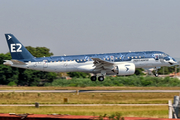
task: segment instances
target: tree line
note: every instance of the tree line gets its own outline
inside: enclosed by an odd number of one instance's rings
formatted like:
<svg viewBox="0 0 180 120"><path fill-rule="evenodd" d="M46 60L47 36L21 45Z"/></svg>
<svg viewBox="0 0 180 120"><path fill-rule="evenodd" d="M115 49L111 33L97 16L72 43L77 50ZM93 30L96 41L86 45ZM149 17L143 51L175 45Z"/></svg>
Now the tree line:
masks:
<svg viewBox="0 0 180 120"><path fill-rule="evenodd" d="M164 77L166 78L161 77L147 76L146 77L142 76L138 76L134 74L135 75L127 76L115 76L117 77L110 76L106 76L105 80L103 82L97 81L92 81L87 78L72 78L71 80L67 80L57 79L50 83L46 83L45 86L52 86L69 87L79 87L96 86L101 86L99 87L108 86L128 86L135 87L133 86L140 87L179 87L180 85L180 80L178 78Z"/></svg>

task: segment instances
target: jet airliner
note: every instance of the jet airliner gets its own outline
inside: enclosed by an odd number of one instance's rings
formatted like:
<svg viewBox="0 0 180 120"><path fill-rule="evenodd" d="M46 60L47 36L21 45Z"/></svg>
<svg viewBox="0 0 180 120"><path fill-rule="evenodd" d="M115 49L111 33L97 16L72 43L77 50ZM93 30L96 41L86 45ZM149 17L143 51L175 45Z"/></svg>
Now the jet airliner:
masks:
<svg viewBox="0 0 180 120"><path fill-rule="evenodd" d="M95 54L77 55L61 56L57 56L45 57L37 58L32 55L16 38L13 34L5 34L5 36L12 58L12 60L4 60L4 65L8 65L14 67L36 70L54 72L85 72L94 74L95 75L91 77L92 82L97 80L97 77L99 81L103 81L105 75L130 75L134 74L135 70L135 68L156 68L164 66L169 66L173 65L177 63L176 60L167 54L163 52L159 51L153 51L131 52L113 53ZM158 76L157 72L155 75Z"/></svg>

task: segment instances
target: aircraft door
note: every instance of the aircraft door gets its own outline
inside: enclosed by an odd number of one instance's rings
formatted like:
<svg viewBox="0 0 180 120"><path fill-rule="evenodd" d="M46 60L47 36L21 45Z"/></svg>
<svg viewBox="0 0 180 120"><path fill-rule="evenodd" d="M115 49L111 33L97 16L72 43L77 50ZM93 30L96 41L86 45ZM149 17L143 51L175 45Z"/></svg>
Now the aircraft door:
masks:
<svg viewBox="0 0 180 120"><path fill-rule="evenodd" d="M110 56L110 62L114 62L114 56Z"/></svg>
<svg viewBox="0 0 180 120"><path fill-rule="evenodd" d="M48 66L48 61L47 60L43 60L43 68L47 68Z"/></svg>
<svg viewBox="0 0 180 120"><path fill-rule="evenodd" d="M155 56L155 60L159 60L159 55L153 55Z"/></svg>

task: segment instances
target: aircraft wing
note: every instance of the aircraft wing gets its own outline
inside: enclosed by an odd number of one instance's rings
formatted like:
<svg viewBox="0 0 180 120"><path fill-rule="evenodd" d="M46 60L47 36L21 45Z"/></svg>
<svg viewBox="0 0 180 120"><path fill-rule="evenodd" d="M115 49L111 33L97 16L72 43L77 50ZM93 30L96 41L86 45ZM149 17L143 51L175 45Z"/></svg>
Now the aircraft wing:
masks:
<svg viewBox="0 0 180 120"><path fill-rule="evenodd" d="M99 58L91 58L94 62L93 63L95 67L94 69L95 71L106 70L110 70L114 67L114 63L112 62L105 61Z"/></svg>

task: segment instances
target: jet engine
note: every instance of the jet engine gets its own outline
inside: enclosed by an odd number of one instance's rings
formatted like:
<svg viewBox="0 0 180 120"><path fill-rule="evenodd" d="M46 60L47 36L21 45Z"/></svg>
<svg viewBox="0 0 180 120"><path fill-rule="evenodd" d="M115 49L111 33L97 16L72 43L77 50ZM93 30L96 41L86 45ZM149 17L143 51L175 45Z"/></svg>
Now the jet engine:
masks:
<svg viewBox="0 0 180 120"><path fill-rule="evenodd" d="M118 75L129 75L134 74L135 70L135 65L132 63L124 63L120 64L116 66L115 67L113 71L114 72Z"/></svg>

